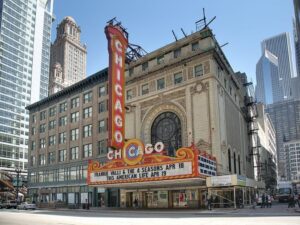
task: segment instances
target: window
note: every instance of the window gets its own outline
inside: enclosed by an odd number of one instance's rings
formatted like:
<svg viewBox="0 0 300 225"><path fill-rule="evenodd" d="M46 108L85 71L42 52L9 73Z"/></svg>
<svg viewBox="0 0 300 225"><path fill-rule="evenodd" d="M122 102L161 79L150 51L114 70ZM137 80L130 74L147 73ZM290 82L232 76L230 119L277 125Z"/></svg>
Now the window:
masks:
<svg viewBox="0 0 300 225"><path fill-rule="evenodd" d="M46 111L42 111L41 113L40 111L40 120L42 120L46 119Z"/></svg>
<svg viewBox="0 0 300 225"><path fill-rule="evenodd" d="M59 120L59 126L65 126L67 123L67 116L62 116L64 117L60 117Z"/></svg>
<svg viewBox="0 0 300 225"><path fill-rule="evenodd" d="M144 71L148 69L148 62L146 62L142 64L142 71Z"/></svg>
<svg viewBox="0 0 300 225"><path fill-rule="evenodd" d="M61 103L59 106L59 112L61 113L66 111L67 109L67 102L63 102L65 103Z"/></svg>
<svg viewBox="0 0 300 225"><path fill-rule="evenodd" d="M180 73L175 73L174 76L174 83L175 85L178 84L182 83L183 79L182 72L178 72Z"/></svg>
<svg viewBox="0 0 300 225"><path fill-rule="evenodd" d="M99 97L102 97L106 95L107 94L106 89L106 87L105 86L101 86L100 88L99 86Z"/></svg>
<svg viewBox="0 0 300 225"><path fill-rule="evenodd" d="M99 120L99 133L107 132L106 131L105 120L101 120L100 122Z"/></svg>
<svg viewBox="0 0 300 225"><path fill-rule="evenodd" d="M164 63L164 55L157 57L157 64L159 65L163 63Z"/></svg>
<svg viewBox="0 0 300 225"><path fill-rule="evenodd" d="M75 113L71 113L71 123L74 123L79 121L79 112L73 112Z"/></svg>
<svg viewBox="0 0 300 225"><path fill-rule="evenodd" d="M52 164L55 163L55 152L49 152L48 155L48 164Z"/></svg>
<svg viewBox="0 0 300 225"><path fill-rule="evenodd" d="M45 138L41 138L40 141L40 148L45 148L46 146L46 139Z"/></svg>
<svg viewBox="0 0 300 225"><path fill-rule="evenodd" d="M32 123L36 123L36 116L34 115L32 115L32 120L31 118Z"/></svg>
<svg viewBox="0 0 300 225"><path fill-rule="evenodd" d="M87 103L92 101L92 91L89 92L84 94L83 97L83 103Z"/></svg>
<svg viewBox="0 0 300 225"><path fill-rule="evenodd" d="M49 116L52 117L50 116L55 116L56 114L56 107L53 107L49 109Z"/></svg>
<svg viewBox="0 0 300 225"><path fill-rule="evenodd" d="M108 149L107 146L107 140L102 140L98 142L98 153L99 155L106 154Z"/></svg>
<svg viewBox="0 0 300 225"><path fill-rule="evenodd" d="M71 131L70 136L70 140L73 141L78 139L79 137L79 129L77 128L72 130Z"/></svg>
<svg viewBox="0 0 300 225"><path fill-rule="evenodd" d="M35 156L31 156L30 161L30 165L33 166L36 164L36 160Z"/></svg>
<svg viewBox="0 0 300 225"><path fill-rule="evenodd" d="M67 156L67 154L66 150L59 150L59 162L64 162L66 160Z"/></svg>
<svg viewBox="0 0 300 225"><path fill-rule="evenodd" d="M224 77L224 85L226 89L227 87L227 81Z"/></svg>
<svg viewBox="0 0 300 225"><path fill-rule="evenodd" d="M199 49L199 43L197 42L193 43L192 44L192 51L195 51Z"/></svg>
<svg viewBox="0 0 300 225"><path fill-rule="evenodd" d="M84 158L92 156L92 144L86 144L88 145L83 145L83 156Z"/></svg>
<svg viewBox="0 0 300 225"><path fill-rule="evenodd" d="M49 130L54 129L56 126L56 120L51 120L53 121L49 121Z"/></svg>
<svg viewBox="0 0 300 225"><path fill-rule="evenodd" d="M40 124L40 133L44 133L46 129L46 125L44 124Z"/></svg>
<svg viewBox="0 0 300 225"><path fill-rule="evenodd" d="M92 107L88 107L89 108L85 108L83 111L83 118L88 118L92 116Z"/></svg>
<svg viewBox="0 0 300 225"><path fill-rule="evenodd" d="M55 145L56 143L56 138L54 134L53 136L49 136L49 146Z"/></svg>
<svg viewBox="0 0 300 225"><path fill-rule="evenodd" d="M71 160L75 160L78 159L79 155L79 147L78 146L76 147L72 147L70 150L70 158Z"/></svg>
<svg viewBox="0 0 300 225"><path fill-rule="evenodd" d="M31 143L31 150L35 150L36 148L36 143L37 142L33 141Z"/></svg>
<svg viewBox="0 0 300 225"><path fill-rule="evenodd" d="M129 71L129 76L131 77L132 76L134 72L134 68L130 68Z"/></svg>
<svg viewBox="0 0 300 225"><path fill-rule="evenodd" d="M181 49L180 48L175 50L174 51L174 58L177 58L181 56Z"/></svg>
<svg viewBox="0 0 300 225"><path fill-rule="evenodd" d="M217 70L218 77L219 79L222 75L222 71L220 67L218 65Z"/></svg>
<svg viewBox="0 0 300 225"><path fill-rule="evenodd" d="M200 76L201 76L205 73L203 73L203 67L201 63L200 65L198 65L194 67L194 71L195 77Z"/></svg>
<svg viewBox="0 0 300 225"><path fill-rule="evenodd" d="M241 175L241 166L240 155L238 155L238 165L239 175Z"/></svg>
<svg viewBox="0 0 300 225"><path fill-rule="evenodd" d="M229 92L231 96L232 94L232 88L233 87L229 86Z"/></svg>
<svg viewBox="0 0 300 225"><path fill-rule="evenodd" d="M157 116L152 124L151 131L151 143L156 143L159 141L163 142L169 156L174 156L175 154L175 150L180 148L181 146L182 148L181 123L179 118L175 113L171 112L164 112Z"/></svg>
<svg viewBox="0 0 300 225"><path fill-rule="evenodd" d="M83 137L87 137L92 136L92 125L90 124L91 125L87 125L83 127Z"/></svg>
<svg viewBox="0 0 300 225"><path fill-rule="evenodd" d="M77 97L72 99L71 100L71 107L72 109L78 107L79 107L79 97Z"/></svg>
<svg viewBox="0 0 300 225"><path fill-rule="evenodd" d="M126 97L127 100L129 100L133 98L133 93L132 88L131 90L127 90Z"/></svg>
<svg viewBox="0 0 300 225"><path fill-rule="evenodd" d="M99 113L107 111L106 110L106 101L103 101L99 103Z"/></svg>
<svg viewBox="0 0 300 225"><path fill-rule="evenodd" d="M236 160L236 153L234 151L234 173L236 174L237 173Z"/></svg>
<svg viewBox="0 0 300 225"><path fill-rule="evenodd" d="M37 128L33 127L31 129L31 135L35 135L36 133L36 129Z"/></svg>
<svg viewBox="0 0 300 225"><path fill-rule="evenodd" d="M160 90L165 88L165 79L163 78L159 79L157 81L157 90Z"/></svg>
<svg viewBox="0 0 300 225"><path fill-rule="evenodd" d="M61 132L63 133L59 133L59 144L62 144L66 142L66 132Z"/></svg>
<svg viewBox="0 0 300 225"><path fill-rule="evenodd" d="M45 165L46 161L45 163L45 155L44 154L40 154L39 157L39 165Z"/></svg>
<svg viewBox="0 0 300 225"><path fill-rule="evenodd" d="M228 150L228 167L230 173L231 171L231 152L229 148Z"/></svg>
<svg viewBox="0 0 300 225"><path fill-rule="evenodd" d="M148 94L149 92L149 85L148 84L144 84L143 86L142 84L142 95Z"/></svg>

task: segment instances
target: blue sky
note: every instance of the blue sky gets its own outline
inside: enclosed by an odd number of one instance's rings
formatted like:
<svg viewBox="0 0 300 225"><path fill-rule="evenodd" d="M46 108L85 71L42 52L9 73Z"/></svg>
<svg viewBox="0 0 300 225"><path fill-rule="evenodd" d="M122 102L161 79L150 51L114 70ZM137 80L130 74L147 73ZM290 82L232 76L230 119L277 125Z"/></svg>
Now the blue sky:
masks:
<svg viewBox="0 0 300 225"><path fill-rule="evenodd" d="M57 25L65 16L72 16L80 27L82 31L81 38L82 42L86 44L88 53L87 58L87 75L90 75L108 66L107 42L104 32L104 28L108 20L115 17L126 27L129 34L129 42L140 45L148 52L153 51L169 43L175 41L171 31L174 30L178 38L182 38L181 27L188 34L195 30L195 21L199 20L202 16L202 8L205 8L207 20L216 15L216 20L210 25L220 45L227 42L230 43L222 48L235 72L236 71L246 72L249 78L255 81L255 66L261 54L260 44L262 40L283 32L288 32L290 36L292 49L294 49L292 27L292 20L294 13L292 0L252 0L248 1L238 0L135 0L83 0L54 0L54 12L56 19L54 22L52 32L52 42L55 38Z"/></svg>

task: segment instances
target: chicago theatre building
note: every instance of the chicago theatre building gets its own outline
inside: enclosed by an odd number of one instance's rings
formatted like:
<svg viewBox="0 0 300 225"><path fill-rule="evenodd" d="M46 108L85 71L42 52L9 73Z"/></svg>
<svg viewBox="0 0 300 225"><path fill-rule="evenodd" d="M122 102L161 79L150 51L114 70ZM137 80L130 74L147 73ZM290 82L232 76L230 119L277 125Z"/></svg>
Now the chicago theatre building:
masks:
<svg viewBox="0 0 300 225"><path fill-rule="evenodd" d="M29 152L29 178L30 192L37 200L50 203L60 201L66 204L80 205L87 202L94 206L105 206L159 208L203 208L207 198L211 196L216 207L235 206L237 199L242 199L245 205L250 202L255 190L260 184L253 180L253 160L251 156L251 141L248 130L247 107L244 99L247 95L245 84L247 80L245 75L234 72L209 27L154 51L126 65L125 105L125 143L123 149L113 151L107 147L108 107L107 85L108 71L103 70L49 97L27 107L30 111L31 129Z"/></svg>

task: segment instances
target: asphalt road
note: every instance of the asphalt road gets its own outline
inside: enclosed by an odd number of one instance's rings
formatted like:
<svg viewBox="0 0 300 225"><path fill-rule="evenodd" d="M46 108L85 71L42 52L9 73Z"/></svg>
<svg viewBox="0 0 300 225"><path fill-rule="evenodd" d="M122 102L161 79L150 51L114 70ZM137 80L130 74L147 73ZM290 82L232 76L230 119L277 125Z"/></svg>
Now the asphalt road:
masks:
<svg viewBox="0 0 300 225"><path fill-rule="evenodd" d="M52 225L85 225L89 224L106 225L164 225L197 225L201 224L206 225L224 225L228 224L233 225L258 225L262 224L275 225L300 225L300 211L298 212L293 209L289 209L284 205L277 205L270 209L241 209L237 210L231 209L215 209L211 211L203 210L131 210L107 209L75 210L41 210L27 211L11 209L0 209L0 225L39 225L43 224Z"/></svg>

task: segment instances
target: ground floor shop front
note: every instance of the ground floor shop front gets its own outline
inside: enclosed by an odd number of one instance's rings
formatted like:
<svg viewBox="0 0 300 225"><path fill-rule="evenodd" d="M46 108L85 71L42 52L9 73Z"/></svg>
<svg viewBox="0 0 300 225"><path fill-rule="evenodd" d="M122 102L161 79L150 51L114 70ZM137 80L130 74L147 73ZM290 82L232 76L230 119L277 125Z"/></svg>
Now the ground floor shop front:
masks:
<svg viewBox="0 0 300 225"><path fill-rule="evenodd" d="M205 208L205 203L207 194L207 190L205 186L203 187L197 187L175 188L160 188L142 189L144 188L136 189L120 189L120 207L125 208Z"/></svg>

